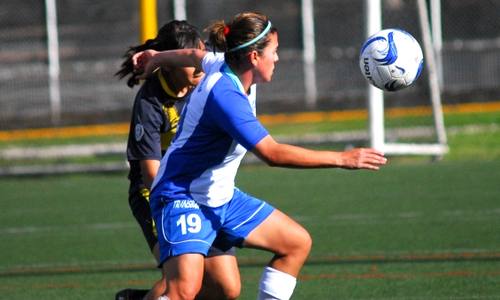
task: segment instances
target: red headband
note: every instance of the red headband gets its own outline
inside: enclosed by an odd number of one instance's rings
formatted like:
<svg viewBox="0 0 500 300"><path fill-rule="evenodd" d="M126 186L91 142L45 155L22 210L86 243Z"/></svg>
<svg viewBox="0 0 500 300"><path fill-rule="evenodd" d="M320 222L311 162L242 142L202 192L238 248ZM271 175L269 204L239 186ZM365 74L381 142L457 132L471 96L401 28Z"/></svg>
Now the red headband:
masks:
<svg viewBox="0 0 500 300"><path fill-rule="evenodd" d="M224 36L227 36L229 34L230 30L229 26L225 25L223 31Z"/></svg>

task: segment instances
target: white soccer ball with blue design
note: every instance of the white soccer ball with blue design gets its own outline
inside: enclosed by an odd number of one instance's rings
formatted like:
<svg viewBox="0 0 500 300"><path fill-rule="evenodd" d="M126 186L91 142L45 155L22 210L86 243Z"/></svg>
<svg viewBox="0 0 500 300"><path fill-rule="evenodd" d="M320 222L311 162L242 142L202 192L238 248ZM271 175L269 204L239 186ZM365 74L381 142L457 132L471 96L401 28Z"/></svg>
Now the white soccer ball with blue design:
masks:
<svg viewBox="0 0 500 300"><path fill-rule="evenodd" d="M387 91L396 91L410 86L420 75L423 65L423 52L417 40L406 31L399 29L384 29L369 37L362 46L360 53L359 63L362 73L369 83L380 89Z"/></svg>

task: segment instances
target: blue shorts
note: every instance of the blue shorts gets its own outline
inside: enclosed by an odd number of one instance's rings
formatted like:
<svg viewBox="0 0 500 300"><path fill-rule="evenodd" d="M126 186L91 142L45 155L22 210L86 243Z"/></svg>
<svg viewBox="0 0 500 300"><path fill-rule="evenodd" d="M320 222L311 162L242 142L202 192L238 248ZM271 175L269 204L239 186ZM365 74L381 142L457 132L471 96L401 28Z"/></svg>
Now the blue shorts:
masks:
<svg viewBox="0 0 500 300"><path fill-rule="evenodd" d="M159 199L162 204L161 211L154 212L155 221L157 225L158 237L161 255L160 259L161 263L173 256L189 253L199 253L206 256L212 245L224 251L234 246L241 247L242 243L249 233L259 225L274 211L274 207L235 188L233 197L229 202L219 207L211 207L199 205L193 200L171 200Z"/></svg>

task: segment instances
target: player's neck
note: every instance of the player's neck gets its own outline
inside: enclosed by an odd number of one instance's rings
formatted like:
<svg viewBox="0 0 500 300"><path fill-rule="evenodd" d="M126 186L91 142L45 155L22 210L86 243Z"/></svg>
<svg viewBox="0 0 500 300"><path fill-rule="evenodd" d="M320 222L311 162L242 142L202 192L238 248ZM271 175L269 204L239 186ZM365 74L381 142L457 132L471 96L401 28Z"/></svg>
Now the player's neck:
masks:
<svg viewBox="0 0 500 300"><path fill-rule="evenodd" d="M253 74L251 70L252 69L245 69L241 70L237 69L233 69L231 66L231 68L240 81L242 85L244 90L245 90L247 95L251 94L250 93L250 88L253 83Z"/></svg>
<svg viewBox="0 0 500 300"><path fill-rule="evenodd" d="M170 72L164 72L160 69L160 74L164 79L165 83L168 87L168 91L167 93L171 96L179 98L185 97L184 96L189 93L189 87L175 79Z"/></svg>

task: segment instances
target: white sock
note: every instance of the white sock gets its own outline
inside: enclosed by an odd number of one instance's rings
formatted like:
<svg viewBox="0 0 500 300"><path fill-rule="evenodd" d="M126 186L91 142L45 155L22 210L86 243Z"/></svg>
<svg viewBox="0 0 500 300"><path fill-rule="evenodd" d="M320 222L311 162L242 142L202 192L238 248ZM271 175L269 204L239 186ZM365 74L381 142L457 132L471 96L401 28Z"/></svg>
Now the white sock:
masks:
<svg viewBox="0 0 500 300"><path fill-rule="evenodd" d="M280 271L270 267L266 267L262 275L259 286L259 292L257 300L289 300L293 292L296 285L296 278L289 274Z"/></svg>

